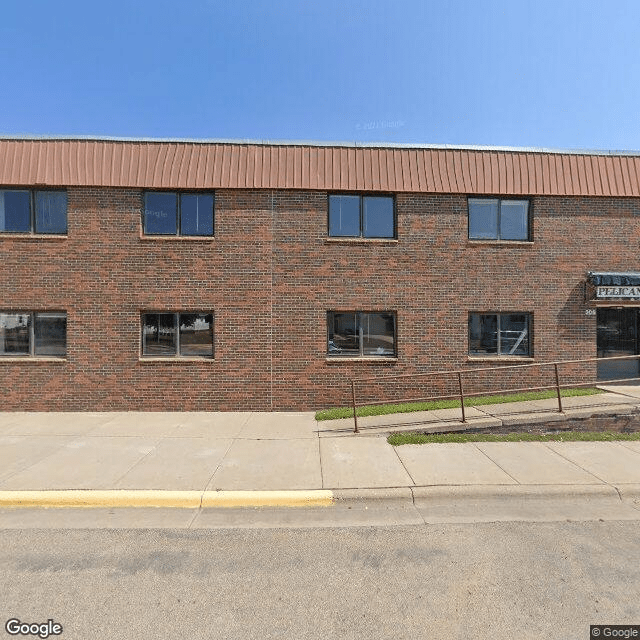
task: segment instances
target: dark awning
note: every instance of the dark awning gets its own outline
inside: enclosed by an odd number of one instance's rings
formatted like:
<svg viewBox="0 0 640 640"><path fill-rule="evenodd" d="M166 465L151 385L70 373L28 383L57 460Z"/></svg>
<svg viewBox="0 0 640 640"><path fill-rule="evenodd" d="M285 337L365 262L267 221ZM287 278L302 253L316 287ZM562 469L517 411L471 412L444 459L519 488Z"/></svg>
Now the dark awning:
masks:
<svg viewBox="0 0 640 640"><path fill-rule="evenodd" d="M588 281L595 286L640 286L640 273L634 272L588 272Z"/></svg>

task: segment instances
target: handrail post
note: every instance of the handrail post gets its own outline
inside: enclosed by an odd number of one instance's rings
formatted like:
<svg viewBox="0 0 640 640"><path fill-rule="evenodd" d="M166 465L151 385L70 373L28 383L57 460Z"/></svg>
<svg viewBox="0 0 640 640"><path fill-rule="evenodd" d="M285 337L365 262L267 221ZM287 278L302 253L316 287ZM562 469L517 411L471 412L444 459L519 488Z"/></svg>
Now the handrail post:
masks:
<svg viewBox="0 0 640 640"><path fill-rule="evenodd" d="M354 433L359 433L357 420L356 407L355 384L353 379L351 380L352 396L353 409L354 427Z"/></svg>
<svg viewBox="0 0 640 640"><path fill-rule="evenodd" d="M461 403L462 421L464 423L466 422L465 413L464 400L464 396L462 382L461 372L459 370L457 373L460 399Z"/></svg>
<svg viewBox="0 0 640 640"><path fill-rule="evenodd" d="M561 398L561 394L559 380L558 367L557 363L554 363L555 380L558 402L558 407L559 413L563 413L563 410Z"/></svg>

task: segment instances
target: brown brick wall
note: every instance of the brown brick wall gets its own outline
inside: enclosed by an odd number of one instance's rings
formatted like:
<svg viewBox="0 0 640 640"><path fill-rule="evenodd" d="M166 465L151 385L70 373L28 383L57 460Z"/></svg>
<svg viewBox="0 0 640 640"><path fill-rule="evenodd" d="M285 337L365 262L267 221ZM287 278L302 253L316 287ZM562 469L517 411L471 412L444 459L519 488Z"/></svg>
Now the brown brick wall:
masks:
<svg viewBox="0 0 640 640"><path fill-rule="evenodd" d="M596 318L585 315L584 282L587 271L639 271L640 199L533 197L533 243L479 243L467 241L467 198L459 195L397 194L398 241L355 242L327 240L327 192L226 190L216 191L215 239L141 239L142 191L111 188L69 188L68 238L0 236L0 310L67 310L67 361L0 361L3 410L303 410L346 403L349 377L489 366L467 357L467 320L469 311L525 311L533 314L533 362L596 356ZM212 310L215 314L215 358L210 361L140 361L140 311ZM326 311L331 310L396 310L398 331L398 363L330 362L326 361ZM432 386L397 390L423 396ZM506 381L518 386L518 375L504 372Z"/></svg>

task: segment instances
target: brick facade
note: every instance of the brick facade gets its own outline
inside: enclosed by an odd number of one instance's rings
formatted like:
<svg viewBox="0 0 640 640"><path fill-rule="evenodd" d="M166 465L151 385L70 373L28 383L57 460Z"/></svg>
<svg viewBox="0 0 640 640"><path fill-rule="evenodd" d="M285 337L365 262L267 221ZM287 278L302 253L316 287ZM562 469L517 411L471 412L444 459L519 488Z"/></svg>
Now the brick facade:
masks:
<svg viewBox="0 0 640 640"><path fill-rule="evenodd" d="M143 237L141 230L142 188L68 187L68 236L54 237L0 234L0 310L67 311L67 359L0 359L3 410L53 411L70 410L308 410L348 403L348 381L353 376L424 372L463 367L484 367L494 363L468 357L468 312L528 312L533 314L533 362L596 357L596 316L585 315L584 285L587 271L639 271L640 198L532 196L533 242L483 242L467 240L467 195L460 194L396 193L397 240L352 240L327 238L327 191L300 190L220 189L215 190L215 239ZM146 310L215 312L214 360L146 360L140 358L140 312ZM327 360L327 310L389 310L397 312L397 362ZM587 380L595 369L576 371L576 379ZM412 387L398 390L412 395L429 393ZM518 377L511 369L505 378L517 386Z"/></svg>

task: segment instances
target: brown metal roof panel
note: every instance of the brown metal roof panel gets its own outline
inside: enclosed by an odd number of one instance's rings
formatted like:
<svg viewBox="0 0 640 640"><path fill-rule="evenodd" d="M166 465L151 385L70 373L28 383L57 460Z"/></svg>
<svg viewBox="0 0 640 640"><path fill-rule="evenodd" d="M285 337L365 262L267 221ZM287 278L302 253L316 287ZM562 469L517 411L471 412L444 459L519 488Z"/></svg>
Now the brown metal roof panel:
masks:
<svg viewBox="0 0 640 640"><path fill-rule="evenodd" d="M318 157L317 148L312 147L308 147L308 172L309 170L308 179L309 189L317 189L318 185Z"/></svg>
<svg viewBox="0 0 640 640"><path fill-rule="evenodd" d="M616 184L616 196L623 196L627 194L626 188L623 177L621 159L618 155L618 157L612 157L612 167L614 172L614 176Z"/></svg>
<svg viewBox="0 0 640 640"><path fill-rule="evenodd" d="M434 181L434 192L445 192L446 190L443 181L442 173L440 165L440 154L436 149L430 152L432 172Z"/></svg>
<svg viewBox="0 0 640 640"><path fill-rule="evenodd" d="M415 149L409 149L407 153L408 174L409 178L407 185L407 191L414 192L419 191L419 179L417 169L417 153Z"/></svg>
<svg viewBox="0 0 640 640"><path fill-rule="evenodd" d="M555 155L553 156L556 166L557 183L552 195L557 195L561 193L572 194L573 192L573 188L568 156L564 155Z"/></svg>
<svg viewBox="0 0 640 640"><path fill-rule="evenodd" d="M624 196L629 196L633 195L634 191L629 171L630 167L629 158L619 158L620 162L621 172L624 191Z"/></svg>
<svg viewBox="0 0 640 640"><path fill-rule="evenodd" d="M609 182L609 177L606 165L605 158L600 156L601 157L597 157L597 164L601 182L602 184L602 194L607 196L611 194L611 190Z"/></svg>
<svg viewBox="0 0 640 640"><path fill-rule="evenodd" d="M569 155L567 157L570 170L570 176L573 188L573 193L580 196L581 190L581 186L579 173L578 168L578 162L579 158L575 155Z"/></svg>
<svg viewBox="0 0 640 640"><path fill-rule="evenodd" d="M507 177L505 153L501 152L497 152L495 155L495 165L497 169L494 175L494 185L497 176L497 194L506 194L510 193L508 186L510 182Z"/></svg>
<svg viewBox="0 0 640 640"><path fill-rule="evenodd" d="M415 153L416 169L416 173L418 181L418 191L427 191L426 172L424 154L423 150L417 149Z"/></svg>
<svg viewBox="0 0 640 640"><path fill-rule="evenodd" d="M510 176L511 184L511 194L521 194L521 185L519 165L519 159L517 154L509 153L505 156L507 167L507 171Z"/></svg>
<svg viewBox="0 0 640 640"><path fill-rule="evenodd" d="M576 173L578 181L580 193L586 195L590 193L589 189L590 185L587 179L586 174L586 169L584 160L584 156L576 156Z"/></svg>
<svg viewBox="0 0 640 640"><path fill-rule="evenodd" d="M524 185L526 168L526 159L523 154L519 153L513 154L514 170L514 180L518 194L525 194L526 190Z"/></svg>
<svg viewBox="0 0 640 640"><path fill-rule="evenodd" d="M254 188L255 175L256 147L247 147L246 152L246 161L245 184L245 188Z"/></svg>
<svg viewBox="0 0 640 640"><path fill-rule="evenodd" d="M369 191L373 189L372 183L371 162L371 149L363 149L361 154L362 176L362 188Z"/></svg>
<svg viewBox="0 0 640 640"><path fill-rule="evenodd" d="M346 148L343 157L343 169L346 169L346 176L343 170L342 177L342 181L344 188L351 190L357 189L356 161L355 159L356 153L354 148Z"/></svg>
<svg viewBox="0 0 640 640"><path fill-rule="evenodd" d="M583 163L585 175L585 182L588 188L588 195L596 195L597 191L596 182L593 170L593 165L591 161L591 158L587 156L583 156Z"/></svg>
<svg viewBox="0 0 640 640"><path fill-rule="evenodd" d="M173 188L179 184L178 179L180 172L184 150L184 145L174 145L174 148L168 152L166 176L166 187Z"/></svg>
<svg viewBox="0 0 640 640"><path fill-rule="evenodd" d="M269 188L277 188L278 166L278 156L276 148L271 147L268 151L266 168L268 172L266 173L264 187Z"/></svg>
<svg viewBox="0 0 640 640"><path fill-rule="evenodd" d="M456 150L452 152L454 169L454 172L457 177L458 193L468 193L469 189L469 184L468 173L465 167L463 155L461 151Z"/></svg>
<svg viewBox="0 0 640 640"><path fill-rule="evenodd" d="M389 191L397 191L401 189L402 181L402 168L400 154L398 149L391 149L387 154L387 161L389 185Z"/></svg>
<svg viewBox="0 0 640 640"><path fill-rule="evenodd" d="M630 168L631 178L634 186L633 190L633 194L639 197L640 193L640 157L629 158L630 162Z"/></svg>

